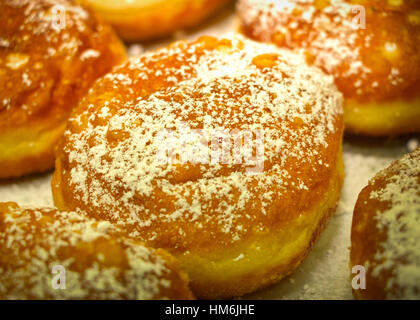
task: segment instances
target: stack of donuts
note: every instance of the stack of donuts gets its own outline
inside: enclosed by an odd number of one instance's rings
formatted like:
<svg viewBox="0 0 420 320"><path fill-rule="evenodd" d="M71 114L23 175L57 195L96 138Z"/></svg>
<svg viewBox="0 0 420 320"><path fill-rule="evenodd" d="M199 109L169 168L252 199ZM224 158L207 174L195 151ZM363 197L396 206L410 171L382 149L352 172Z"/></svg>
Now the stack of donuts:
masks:
<svg viewBox="0 0 420 320"><path fill-rule="evenodd" d="M229 1L180 1L177 7L164 0L111 1L27 0L0 0L0 179L11 179L55 168L51 184L55 208L30 207L10 202L0 203L0 299L209 299L238 297L274 284L295 271L311 249L337 208L344 179L342 144L344 132L361 135L382 136L420 132L420 37L420 7L416 1L270 0L239 0L236 9L241 32L225 39L204 36L192 41L183 40L126 60L124 45L116 34L126 41L152 39L198 23ZM359 299L420 298L420 147L378 174L360 194L354 211L349 269L360 266L366 270L366 287L353 293ZM361 15L356 23L353 15L356 11Z"/></svg>

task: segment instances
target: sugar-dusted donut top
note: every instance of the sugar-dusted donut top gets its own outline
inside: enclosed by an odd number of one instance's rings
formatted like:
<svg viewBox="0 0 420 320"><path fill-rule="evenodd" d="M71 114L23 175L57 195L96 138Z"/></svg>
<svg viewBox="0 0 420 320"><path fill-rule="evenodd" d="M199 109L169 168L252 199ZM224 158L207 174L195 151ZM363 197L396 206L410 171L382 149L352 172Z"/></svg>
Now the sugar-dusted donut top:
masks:
<svg viewBox="0 0 420 320"><path fill-rule="evenodd" d="M341 0L240 0L238 4L238 13L240 18L242 31L250 37L263 41L273 42L280 46L300 50L306 54L307 60L335 77L338 88L346 98L362 101L385 101L418 99L420 90L420 53L420 2L413 0L370 1L366 0L351 1Z"/></svg>
<svg viewBox="0 0 420 320"><path fill-rule="evenodd" d="M52 124L65 118L80 97L81 93L85 93L95 78L102 75L123 56L123 49L116 45L119 41L108 27L101 24L96 17L72 1L62 0L5 0L0 2L0 88L0 132L7 129L14 129L48 119L47 123Z"/></svg>
<svg viewBox="0 0 420 320"><path fill-rule="evenodd" d="M74 212L59 212L55 209L20 208L14 203L0 203L0 297L10 299L151 299L155 297L162 297L162 292L171 286L170 278L171 274L165 261L151 250L135 242L126 240L122 236L122 232L108 222L91 219L80 213ZM65 272L63 279L54 283L59 284L64 281L64 288L59 289L53 286L54 278L58 273L58 267Z"/></svg>
<svg viewBox="0 0 420 320"><path fill-rule="evenodd" d="M73 114L57 153L59 166L55 174L62 195L66 206L76 206L110 220L136 226L131 234L161 247L169 247L181 250L197 246L202 248L210 244L227 245L255 233L262 234L285 225L287 221L296 219L322 197L336 168L341 142L342 129L342 97L335 87L332 77L324 75L319 69L307 66L301 56L264 44L238 38L219 40L205 36L194 42L178 42L166 48L130 60L98 81ZM244 145L255 157L235 163L234 152L230 151L228 159L211 161L196 157L191 161L180 161L185 152L175 152L174 162L163 163L158 157L162 149L183 140L187 146L208 139L213 133L226 130L230 139L235 131L248 136L252 142ZM212 144L201 143L206 158L211 153ZM173 141L164 137L161 132L174 132ZM197 141L194 129L202 129Z"/></svg>
<svg viewBox="0 0 420 320"><path fill-rule="evenodd" d="M391 270L391 276L387 283L387 288L394 288L388 298L407 298L420 297L420 147L418 149L396 162L389 168L379 173L371 183L375 186L370 195L370 199L379 201L384 206L377 211L375 216L376 226L380 232L385 233L385 238L379 245L374 258L372 275L379 278L383 273Z"/></svg>

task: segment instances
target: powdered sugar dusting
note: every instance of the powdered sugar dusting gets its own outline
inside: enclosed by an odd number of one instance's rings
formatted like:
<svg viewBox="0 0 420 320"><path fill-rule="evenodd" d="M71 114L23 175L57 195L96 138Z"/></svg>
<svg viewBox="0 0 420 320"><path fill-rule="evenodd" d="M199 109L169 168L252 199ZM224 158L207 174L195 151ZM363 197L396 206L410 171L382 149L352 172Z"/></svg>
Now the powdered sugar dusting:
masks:
<svg viewBox="0 0 420 320"><path fill-rule="evenodd" d="M322 234L311 252L294 274L284 281L265 290L247 296L244 298L257 299L353 299L351 284L349 278L349 259L350 233L354 206L360 191L377 172L385 168L393 161L399 158L409 150L404 147L404 140L391 142L373 142L366 144L362 141L344 141L343 148L346 175L340 200L336 213L331 219L327 228Z"/></svg>
<svg viewBox="0 0 420 320"><path fill-rule="evenodd" d="M87 219L83 214L72 212L58 212L53 209L18 208L14 203L2 204L0 206L0 224L1 228L0 239L1 254L0 261L0 296L9 299L118 299L150 299L158 295L161 289L171 284L165 278L167 271L164 261L146 248L122 238L118 229L108 222ZM124 256L120 259L127 259L127 267L119 268L102 263L108 253L100 254L94 260L91 265L86 265L81 271L78 262L79 258L65 252L87 244L92 245L97 239L111 239L115 239L116 243L124 248ZM65 289L61 290L53 288L52 281L55 275L52 271L53 266L62 266L66 269ZM115 244L109 241L110 251ZM6 257L7 261L2 261L2 257Z"/></svg>
<svg viewBox="0 0 420 320"><path fill-rule="evenodd" d="M68 69L73 68L81 62L85 67L94 60L98 61L103 54L108 55L112 50L102 50L103 42L110 40L106 36L108 32L99 23L94 16L73 1L63 0L5 0L0 3L0 16L2 32L0 39L0 68L2 72L2 85L7 88L0 93L0 120L7 126L10 118L14 119L14 124L19 126L18 117L22 123L29 116L34 117L43 112L45 108L51 106L46 102L58 100L52 90L61 90L61 86L65 87L72 79L73 74ZM70 107L66 106L61 109L68 111ZM78 95L78 90L73 89L74 93ZM87 70L88 76L93 71ZM12 113L5 114L9 109ZM82 81L81 87L86 86Z"/></svg>
<svg viewBox="0 0 420 320"><path fill-rule="evenodd" d="M403 7L403 3L395 4L395 8L402 6L398 9L389 10L386 1L358 2L343 0L240 0L237 5L242 31L247 35L260 41L275 43L279 46L305 52L309 61L335 77L337 85L346 98L361 100L400 99L401 93L411 86L415 86L418 73L413 67L418 63L418 39L414 36L418 31L418 25L408 23L409 17L416 14L416 11ZM414 34L406 38L405 34Z"/></svg>
<svg viewBox="0 0 420 320"><path fill-rule="evenodd" d="M359 53L359 49L354 45L357 35L354 31L355 26L351 19L354 17L353 9L354 5L341 1L331 1L331 5L327 6L322 9L325 14L316 13L317 10L312 0L293 0L289 1L267 0L241 0L238 5L238 11L245 25L255 24L254 35L265 41L271 41L274 33L278 32L284 36L286 40L285 44L292 48L293 44L287 40L292 38L290 29L297 37L304 32L298 26L303 24L313 23L313 28L319 32L308 35L306 46L311 46L311 52L315 59L315 64L324 68L331 74L336 75L340 72L339 68L344 60L349 63L350 67L346 72L347 76L358 74L369 73L370 71L362 62ZM300 12L299 18L295 19L294 15L296 12Z"/></svg>
<svg viewBox="0 0 420 320"><path fill-rule="evenodd" d="M399 158L408 151L406 139L399 139L393 144L374 143L352 142L345 138L343 146L346 174L340 205L325 231L321 235L319 240L303 263L292 276L279 283L264 290L249 296L251 298L282 299L352 299L348 267L349 260L350 232L353 208L359 192L376 173L387 166L391 161ZM50 187L51 173L0 183L0 201L15 201L22 204L42 206L52 206L52 200ZM222 36L233 31L232 27L235 14L231 13L228 18L228 26L224 20L199 31L204 34L213 33L218 36ZM168 44L165 40L145 46L145 50L149 51ZM9 45L6 41L0 39L0 45ZM195 38L197 33L191 33L190 37Z"/></svg>
<svg viewBox="0 0 420 320"><path fill-rule="evenodd" d="M420 296L420 186L420 147L395 163L388 169L382 172L373 181L385 178L386 184L383 188L371 192L370 197L389 204L388 208L376 214L377 224L378 229L386 233L387 239L381 245L381 251L377 252L375 258L376 264L371 274L377 278L383 271L392 269L392 275L387 284L387 289L398 288L390 291L390 299L398 297L391 295L396 293L400 299L408 299ZM392 172L391 176L387 177L388 170Z"/></svg>
<svg viewBox="0 0 420 320"><path fill-rule="evenodd" d="M56 34L61 33L64 28L60 28L60 22L65 23L65 28L69 28L76 27L80 32L84 32L88 17L88 13L81 6L75 5L70 1L66 0L43 0L39 1L25 0L5 0L5 5L16 8L21 8L23 13L24 20L19 29L20 32L28 31L35 35L43 35L53 42L59 39L55 38ZM59 14L62 14L61 18L61 22Z"/></svg>
<svg viewBox="0 0 420 320"><path fill-rule="evenodd" d="M311 252L293 275L277 284L259 292L247 296L244 298L261 299L353 299L348 270L349 259L350 233L353 210L358 195L361 190L376 173L389 165L393 160L397 160L405 153L410 151L406 145L408 139L399 139L392 143L355 143L345 139L343 147L346 175L341 198L336 214L332 217L328 226L321 235ZM52 200L50 187L51 173L0 184L0 201L12 201L31 206L52 206Z"/></svg>
<svg viewBox="0 0 420 320"><path fill-rule="evenodd" d="M156 77L163 79L168 86L144 97L139 97L137 92L128 91L133 100L122 100L114 97L104 102L100 115L96 116L90 104L83 113L75 115L70 121L76 125L85 121L86 126L80 131L68 130L65 134L66 143L64 149L70 164L70 187L74 189L75 199L104 214L111 220L122 221L152 230L155 223L171 222L188 223L198 230L205 224L211 223L231 241L239 240L247 231L239 221L256 219L252 214L244 214L244 209L257 203L268 213L284 190L292 193L307 192L312 179L301 181L289 172L291 163L299 162L315 170L329 170L323 154L328 147L328 137L342 131L336 124L342 114L341 103L342 98L335 88L332 77L325 76L320 70L306 66L303 57L279 49L270 45L260 44L240 38L223 41L221 48L200 52L203 42L181 43L138 58L132 58L126 65L133 73L124 71L124 66L105 77L98 87L110 82L113 88L120 90L131 83L133 88ZM244 166L214 163L196 165L197 177L181 178L179 166L163 165L156 160L161 141L155 137L164 129L177 129L185 135L189 133L180 126L185 122L193 129L213 130L225 128L247 130L264 129L265 166L263 174L247 175ZM151 63L169 58L179 61L180 65L175 68L161 68L152 75L146 66ZM267 185L275 186L274 194L266 195ZM182 239L187 236L181 226L176 235ZM160 203L162 198L172 199L167 203ZM152 231L147 241L156 237ZM262 224L258 228L267 228Z"/></svg>

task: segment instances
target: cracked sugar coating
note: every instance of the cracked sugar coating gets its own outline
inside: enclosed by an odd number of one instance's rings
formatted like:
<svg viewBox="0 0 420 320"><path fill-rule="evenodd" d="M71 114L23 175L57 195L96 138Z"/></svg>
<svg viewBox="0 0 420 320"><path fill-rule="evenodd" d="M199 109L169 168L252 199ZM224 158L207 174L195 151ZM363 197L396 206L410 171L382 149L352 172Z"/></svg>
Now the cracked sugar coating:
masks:
<svg viewBox="0 0 420 320"><path fill-rule="evenodd" d="M273 282L294 268L307 252L334 209L341 187L342 96L336 89L332 78L305 64L303 57L275 47L239 38L220 40L204 36L195 42L178 42L166 48L132 59L98 81L74 112L57 151L56 171L52 183L55 204L62 210L80 207L92 216L122 224L130 234L152 246L167 249L178 258L191 277L193 290L198 297L211 298L241 295ZM303 244L297 252L265 262L247 253L248 248L264 260L272 254L263 251L268 236L281 236L274 246L287 247L282 241ZM306 229L286 236L297 225ZM230 263L243 264L244 268L229 267ZM265 240L249 246L250 241L257 241L262 236ZM235 270L239 273L234 275L226 274ZM276 262L284 258L281 267Z"/></svg>
<svg viewBox="0 0 420 320"><path fill-rule="evenodd" d="M165 252L147 248L135 241L126 239L121 231L109 222L90 219L81 213L71 212L60 212L55 209L20 208L14 203L0 203L0 299L7 299L184 299L191 298L185 275L180 272L174 259ZM55 280L58 272L53 272L57 266L65 268L65 280ZM59 284L64 281L65 289L55 289L52 283Z"/></svg>
<svg viewBox="0 0 420 320"><path fill-rule="evenodd" d="M377 174L369 184L361 193L355 208L352 230L352 244L351 259L352 265L361 264L367 269L366 290L354 292L357 298L380 299L420 299L420 147L395 162L391 166Z"/></svg>
<svg viewBox="0 0 420 320"><path fill-rule="evenodd" d="M8 178L45 170L52 168L54 163L53 148L64 130L66 120L71 110L96 79L109 71L114 65L123 61L125 57L124 47L111 29L88 11L70 1L62 0L5 0L0 2L0 85L1 89L0 94L0 178Z"/></svg>

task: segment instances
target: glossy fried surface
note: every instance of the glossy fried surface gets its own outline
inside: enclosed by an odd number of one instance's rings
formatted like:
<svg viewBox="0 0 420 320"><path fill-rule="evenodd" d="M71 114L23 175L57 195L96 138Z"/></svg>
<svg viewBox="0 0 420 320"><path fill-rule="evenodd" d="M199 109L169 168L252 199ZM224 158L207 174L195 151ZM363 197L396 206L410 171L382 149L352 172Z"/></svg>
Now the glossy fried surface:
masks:
<svg viewBox="0 0 420 320"><path fill-rule="evenodd" d="M168 35L180 29L192 27L198 25L218 10L232 0L179 0L175 1L171 0L121 0L117 1L111 0L78 0L83 5L90 8L103 18L106 22L111 24L123 39L129 41L134 41L149 40Z"/></svg>
<svg viewBox="0 0 420 320"><path fill-rule="evenodd" d="M20 0L2 0L0 4L0 88L0 163L0 178L8 178L52 168L54 160L53 149L64 128L69 113L95 80L125 58L124 47L110 28L99 21L94 15L69 1L61 0L42 0L38 1Z"/></svg>
<svg viewBox="0 0 420 320"><path fill-rule="evenodd" d="M166 48L132 59L98 81L73 114L57 151L56 169L52 183L55 204L62 209L81 208L93 216L123 224L132 235L152 246L167 249L178 258L191 276L193 289L199 297L227 297L246 293L273 282L292 271L304 255L321 223L332 213L340 192L342 179L341 142L343 127L341 98L331 79L317 69L305 65L304 58L272 46L237 38L225 40L204 37L194 42L178 42ZM253 160L240 162L224 161L177 161L186 154L181 152L171 162L163 163L158 158L160 148L169 146L160 133L171 129L179 138L194 141L194 134L190 129L201 129L207 134L224 129L230 132L235 130L252 132ZM283 246L289 250L281 254L275 249L269 257L263 254L265 249ZM255 160L255 153L263 147L263 157ZM263 131L263 142L258 146L257 133ZM269 237L277 244L269 244ZM210 151L207 144L205 154Z"/></svg>
<svg viewBox="0 0 420 320"><path fill-rule="evenodd" d="M155 250L144 247L141 243L125 238L122 231L108 222L89 219L83 213L69 212L60 212L55 209L20 208L16 203L0 203L0 299L191 299L192 295L188 288L187 276L179 270L178 264L172 256L162 250ZM65 274L59 281L57 277L58 269Z"/></svg>
<svg viewBox="0 0 420 320"><path fill-rule="evenodd" d="M347 112L354 113L357 105L360 121L353 121L353 114L346 118L346 131L373 136L420 132L420 80L420 1L371 1L367 0L347 1L314 0L310 1L290 0L240 0L238 6L238 13L241 23L241 30L249 37L262 41L272 42L280 46L302 51L306 54L307 60L335 77L337 87L344 95ZM387 114L390 104L400 107L392 112L392 117L382 117L381 107ZM369 113L373 110L377 110L377 121L370 121ZM383 123L382 128L376 123ZM408 120L415 118L416 122Z"/></svg>
<svg viewBox="0 0 420 320"><path fill-rule="evenodd" d="M366 271L366 290L353 290L354 296L359 299L420 299L420 293L420 156L420 147L418 149L400 159L384 170L378 173L360 193L354 211L351 238L350 266L363 266Z"/></svg>

